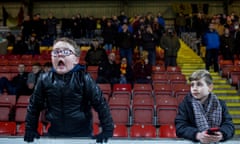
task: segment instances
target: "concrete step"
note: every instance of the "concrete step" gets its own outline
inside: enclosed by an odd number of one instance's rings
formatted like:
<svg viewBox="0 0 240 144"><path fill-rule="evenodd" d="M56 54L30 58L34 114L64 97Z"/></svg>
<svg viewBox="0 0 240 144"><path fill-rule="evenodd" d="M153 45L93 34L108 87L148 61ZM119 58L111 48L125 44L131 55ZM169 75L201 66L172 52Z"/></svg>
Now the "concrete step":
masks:
<svg viewBox="0 0 240 144"><path fill-rule="evenodd" d="M225 104L229 107L240 107L240 103L238 102L228 102Z"/></svg>
<svg viewBox="0 0 240 144"><path fill-rule="evenodd" d="M232 89L227 90L215 89L212 91L218 96L219 95L223 96L221 95L236 95L237 93L237 91L235 90L230 90Z"/></svg>

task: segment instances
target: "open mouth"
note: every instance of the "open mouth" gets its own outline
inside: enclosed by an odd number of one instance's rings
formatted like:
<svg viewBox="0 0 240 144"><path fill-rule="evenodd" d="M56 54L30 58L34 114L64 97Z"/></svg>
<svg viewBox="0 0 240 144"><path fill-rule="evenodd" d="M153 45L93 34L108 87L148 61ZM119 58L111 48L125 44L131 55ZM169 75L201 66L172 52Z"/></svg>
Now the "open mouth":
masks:
<svg viewBox="0 0 240 144"><path fill-rule="evenodd" d="M61 66L65 66L65 64L61 59L58 63L58 66L63 67Z"/></svg>

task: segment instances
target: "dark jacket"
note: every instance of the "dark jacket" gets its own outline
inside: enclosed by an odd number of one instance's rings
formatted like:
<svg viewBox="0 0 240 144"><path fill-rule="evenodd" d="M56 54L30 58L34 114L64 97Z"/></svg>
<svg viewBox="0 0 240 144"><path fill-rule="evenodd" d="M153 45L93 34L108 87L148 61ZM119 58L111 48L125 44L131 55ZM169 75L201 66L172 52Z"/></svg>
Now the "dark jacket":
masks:
<svg viewBox="0 0 240 144"><path fill-rule="evenodd" d="M101 83L105 83L104 82L110 83L112 79L119 79L120 77L120 71L119 67L115 62L112 64L109 63L109 61L103 61L105 62L101 62L99 65L98 70L98 77L101 77L101 80L97 82Z"/></svg>
<svg viewBox="0 0 240 144"><path fill-rule="evenodd" d="M160 41L160 45L162 49L163 47L165 55L165 56L170 57L176 57L179 49L180 49L180 43L178 37L175 36L165 35L163 36L162 37Z"/></svg>
<svg viewBox="0 0 240 144"><path fill-rule="evenodd" d="M198 129L195 120L193 108L191 101L191 97L192 97L189 93L180 104L178 108L178 113L175 120L176 129L176 133L178 137L183 138L197 142L196 135L198 131ZM222 107L222 123L220 127L220 131L221 131L223 135L223 140L221 141L225 141L233 137L235 129L233 124L231 115L229 113L226 105L224 101L220 100L220 103Z"/></svg>
<svg viewBox="0 0 240 144"><path fill-rule="evenodd" d="M28 72L24 72L24 73L20 75L21 74L19 74L12 79L11 83L15 88L16 86L16 94L17 96L24 95L28 95L30 94L30 90L28 89L27 82L28 76Z"/></svg>
<svg viewBox="0 0 240 144"><path fill-rule="evenodd" d="M118 41L117 43L119 47L119 48L126 49L132 49L133 47L133 43L134 45L133 40L133 35L128 31L126 32L121 32L118 34L118 38L117 42Z"/></svg>
<svg viewBox="0 0 240 144"><path fill-rule="evenodd" d="M42 109L44 109L45 102L47 111L46 114L46 119L52 124L48 131L51 136L76 137L87 137L92 135L92 115L91 111L92 107L98 112L101 125L104 131L113 132L113 122L108 105L104 98L100 89L88 73L84 73L78 64L73 70L63 75L60 75L53 71L47 73L43 73L38 80L34 91L30 99L30 102L27 110L26 123L26 130L32 130L36 131L39 114Z"/></svg>
<svg viewBox="0 0 240 144"><path fill-rule="evenodd" d="M148 32L142 34L143 45L143 49L146 50L155 50L157 43L158 36L155 34L154 33L152 34Z"/></svg>
<svg viewBox="0 0 240 144"><path fill-rule="evenodd" d="M96 48L95 50L93 46L91 46L91 47L87 52L86 56L85 57L85 61L86 61L88 66L97 66L102 62L107 61L108 56L107 55L106 51L102 48Z"/></svg>

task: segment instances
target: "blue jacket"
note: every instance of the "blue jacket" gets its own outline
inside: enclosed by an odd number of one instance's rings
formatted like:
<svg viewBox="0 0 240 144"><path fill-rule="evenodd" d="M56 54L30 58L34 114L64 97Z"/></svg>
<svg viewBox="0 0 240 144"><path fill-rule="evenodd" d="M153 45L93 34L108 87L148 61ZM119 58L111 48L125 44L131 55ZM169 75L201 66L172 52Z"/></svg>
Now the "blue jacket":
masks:
<svg viewBox="0 0 240 144"><path fill-rule="evenodd" d="M215 49L219 49L220 45L220 39L219 34L215 31L208 31L204 34L203 39L203 43L206 47L206 50Z"/></svg>

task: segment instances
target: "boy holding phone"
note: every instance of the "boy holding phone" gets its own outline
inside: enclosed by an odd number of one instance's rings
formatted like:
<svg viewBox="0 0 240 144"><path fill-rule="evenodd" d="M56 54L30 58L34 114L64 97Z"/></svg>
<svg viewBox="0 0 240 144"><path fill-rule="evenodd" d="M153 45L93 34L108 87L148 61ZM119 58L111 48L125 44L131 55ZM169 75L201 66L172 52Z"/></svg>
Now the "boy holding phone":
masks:
<svg viewBox="0 0 240 144"><path fill-rule="evenodd" d="M224 101L218 99L216 95L212 93L213 87L213 82L212 78L210 74L207 70L198 70L193 72L189 79L191 86L190 85L191 92L184 99L178 108L178 113L175 120L176 129L176 133L178 137L188 139L195 142L200 142L206 144L214 143L227 140L233 137L235 129L232 120L232 118L229 113L226 105Z"/></svg>

